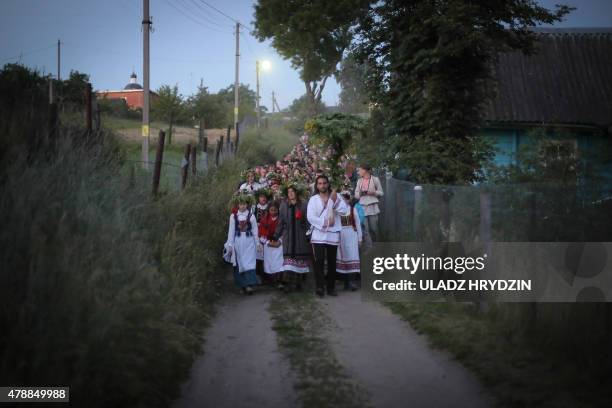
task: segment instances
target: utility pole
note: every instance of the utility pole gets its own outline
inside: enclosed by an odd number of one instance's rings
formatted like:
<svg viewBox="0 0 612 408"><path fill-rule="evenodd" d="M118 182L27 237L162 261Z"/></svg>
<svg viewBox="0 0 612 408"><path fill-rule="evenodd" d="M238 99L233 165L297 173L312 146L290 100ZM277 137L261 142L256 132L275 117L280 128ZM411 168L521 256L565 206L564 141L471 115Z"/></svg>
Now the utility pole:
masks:
<svg viewBox="0 0 612 408"><path fill-rule="evenodd" d="M60 66L61 59L60 54L61 56L61 44L60 39L58 39L57 44L57 80L60 81L61 79L61 64Z"/></svg>
<svg viewBox="0 0 612 408"><path fill-rule="evenodd" d="M240 23L236 21L236 34L235 32L236 40L235 70L234 96L234 128L236 136L236 143L238 143L239 112L239 56L240 58L239 45Z"/></svg>
<svg viewBox="0 0 612 408"><path fill-rule="evenodd" d="M149 84L149 64L150 60L149 51L149 37L151 26L149 11L149 0L143 0L143 18L142 22L143 40L143 91L144 101L142 121L142 154L143 168L148 169L149 132L149 127L150 123L149 116L150 105Z"/></svg>
<svg viewBox="0 0 612 408"><path fill-rule="evenodd" d="M259 130L261 126L261 122L260 115L261 117L260 106L260 90L259 79L260 65L260 61L256 59L256 103L257 123L257 127Z"/></svg>
<svg viewBox="0 0 612 408"><path fill-rule="evenodd" d="M272 91L272 113L275 113L275 93L276 92Z"/></svg>

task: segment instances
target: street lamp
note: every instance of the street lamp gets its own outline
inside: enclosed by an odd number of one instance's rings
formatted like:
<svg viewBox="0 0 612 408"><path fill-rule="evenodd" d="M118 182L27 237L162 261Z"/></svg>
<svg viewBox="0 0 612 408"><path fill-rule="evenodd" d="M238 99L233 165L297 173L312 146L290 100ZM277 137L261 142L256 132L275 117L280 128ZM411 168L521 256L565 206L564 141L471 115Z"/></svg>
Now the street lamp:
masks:
<svg viewBox="0 0 612 408"><path fill-rule="evenodd" d="M257 128L259 129L261 126L261 122L260 99L260 95L259 74L261 68L265 71L271 69L271 65L270 61L266 60L260 61L256 59L256 98Z"/></svg>

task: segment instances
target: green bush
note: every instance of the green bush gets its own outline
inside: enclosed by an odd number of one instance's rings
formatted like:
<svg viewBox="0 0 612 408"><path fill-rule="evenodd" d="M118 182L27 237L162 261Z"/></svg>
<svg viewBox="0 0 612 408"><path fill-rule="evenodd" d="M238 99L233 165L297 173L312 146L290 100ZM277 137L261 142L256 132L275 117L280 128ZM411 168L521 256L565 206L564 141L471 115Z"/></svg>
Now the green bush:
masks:
<svg viewBox="0 0 612 408"><path fill-rule="evenodd" d="M216 296L214 282L220 274L220 253L226 226L216 220L225 219L225 204L235 183L230 174L239 174L229 163L180 195L167 195L155 202L150 199L149 190L129 186L127 179L118 176L121 165L112 142L94 143L76 143L73 133L62 138L52 159L37 157L29 162L17 160L7 169L0 199L0 217L3 227L0 237L0 296L4 301L0 316L0 331L5 334L0 339L0 382L7 384L43 384L70 385L75 406L166 406L169 398L177 393L179 383L199 349L202 331Z"/></svg>
<svg viewBox="0 0 612 408"><path fill-rule="evenodd" d="M238 152L239 157L246 163L246 166L251 167L262 164L267 164L272 163L281 158L284 154L288 153L298 140L298 136L284 129L279 128L275 129L270 129L259 132L255 129L248 129L241 137Z"/></svg>

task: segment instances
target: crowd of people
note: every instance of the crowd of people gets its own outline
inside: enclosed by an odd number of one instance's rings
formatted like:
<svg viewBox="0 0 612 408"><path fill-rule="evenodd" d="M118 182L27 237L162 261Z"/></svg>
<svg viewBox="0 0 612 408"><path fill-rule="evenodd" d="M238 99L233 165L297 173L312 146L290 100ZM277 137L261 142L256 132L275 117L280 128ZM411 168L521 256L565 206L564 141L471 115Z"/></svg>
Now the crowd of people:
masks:
<svg viewBox="0 0 612 408"><path fill-rule="evenodd" d="M357 290L357 278L360 271L360 253L362 246L369 245L378 238L379 199L384 195L380 180L371 173L371 167L362 163L356 168L350 157L337 164L342 168L343 180L330 180L330 168L324 148L309 144L308 136L304 135L290 153L276 163L257 166L244 172L241 184L232 198L227 239L224 248L224 259L233 266L235 284L246 294L252 294L257 286L263 284L274 285L285 292L300 291L304 289L307 275L313 270L316 294L320 296L337 296L336 282L340 277L346 290Z"/></svg>

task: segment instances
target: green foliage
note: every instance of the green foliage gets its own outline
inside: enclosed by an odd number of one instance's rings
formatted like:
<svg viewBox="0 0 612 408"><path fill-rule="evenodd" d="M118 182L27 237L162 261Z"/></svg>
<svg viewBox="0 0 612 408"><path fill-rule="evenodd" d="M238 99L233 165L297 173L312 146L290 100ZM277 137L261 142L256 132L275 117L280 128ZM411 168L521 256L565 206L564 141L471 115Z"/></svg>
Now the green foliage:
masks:
<svg viewBox="0 0 612 408"><path fill-rule="evenodd" d="M345 50L349 46L353 33L353 27L358 17L367 10L369 0L339 0L335 1L319 0L312 1L296 0L259 0L255 6L255 36L261 41L272 39L272 45L282 57L291 61L292 66L300 71L300 76L306 86L306 92L312 116L316 114L314 110L321 97L327 79L334 74Z"/></svg>
<svg viewBox="0 0 612 408"><path fill-rule="evenodd" d="M183 103L183 96L178 91L178 85L174 85L174 87L170 87L169 85L162 85L157 91L158 97L154 99L151 108L152 116L156 119L166 121L168 122L168 144L171 145L172 138L173 126L176 120L181 114L184 108Z"/></svg>
<svg viewBox="0 0 612 408"><path fill-rule="evenodd" d="M554 183L569 186L576 186L579 180L586 177L593 178L591 174L587 174L585 163L581 161L574 145L575 137L560 129L559 130L540 128L536 128L528 132L528 142L520 145L510 164L503 166L496 166L492 164L487 168L487 177L490 182L497 183Z"/></svg>
<svg viewBox="0 0 612 408"><path fill-rule="evenodd" d="M139 109L130 109L124 99L112 99L102 98L97 100L98 106L101 114L107 116L111 116L115 118L128 119L133 119L137 120L142 118L142 111Z"/></svg>
<svg viewBox="0 0 612 408"><path fill-rule="evenodd" d="M247 163L241 158L226 161L203 177L198 177L180 194L162 194L155 201L151 197L150 175L144 184L136 183L125 171L125 156L112 134L104 131L87 135L81 128L61 126L52 141L43 137L33 142L27 131L41 129L46 136L46 81L35 72L19 66L9 66L0 72L2 129L9 131L10 145L3 145L0 166L0 286L0 384L25 384L70 385L72 405L82 407L164 407L170 405L201 346L202 331L212 313L212 304L218 297L219 282L226 272L220 256L227 229L227 204L239 181L239 172Z"/></svg>
<svg viewBox="0 0 612 408"><path fill-rule="evenodd" d="M60 104L67 108L74 110L80 109L85 103L85 93L90 81L89 75L71 69L68 79L59 82L55 81L57 95L58 95Z"/></svg>
<svg viewBox="0 0 612 408"><path fill-rule="evenodd" d="M21 65L15 64L6 64L0 72L0 163L5 164L14 154L8 155L9 151L15 148L24 148L28 151L33 151L38 149L40 145L48 136L49 110L47 95L47 80L39 75L39 73Z"/></svg>
<svg viewBox="0 0 612 408"><path fill-rule="evenodd" d="M365 83L367 76L366 65L358 61L353 53L349 53L342 61L339 71L335 75L337 81L341 87L339 107L342 112L351 114L364 113L368 112L369 108L369 99Z"/></svg>
<svg viewBox="0 0 612 408"><path fill-rule="evenodd" d="M529 29L539 24L550 24L560 20L571 10L565 6L558 6L555 11L550 11L531 0L494 1L482 0L467 2L460 0L429 1L423 0L400 1L388 0L377 4L361 22L359 33L361 41L358 47L360 59L367 62L369 92L373 100L389 112L388 130L385 142L390 144L388 163L393 168L407 167L411 179L420 183L466 183L482 179L481 167L491 156L491 148L475 136L481 124L482 108L489 96L486 91L491 69L499 52L508 50L533 51L536 34Z"/></svg>
<svg viewBox="0 0 612 408"><path fill-rule="evenodd" d="M298 140L298 136L283 129L270 129L260 132L250 128L241 138L238 151L238 155L246 164L243 168L251 168L257 165L271 163L275 162L291 150Z"/></svg>
<svg viewBox="0 0 612 408"><path fill-rule="evenodd" d="M227 120L227 110L230 108L225 99L217 94L213 94L209 92L207 87L200 86L195 94L188 98L187 103L187 110L194 119L203 120L207 128L223 128L228 125Z"/></svg>
<svg viewBox="0 0 612 408"><path fill-rule="evenodd" d="M338 188L343 179L343 171L341 164L343 157L348 153L353 144L354 137L364 131L366 121L356 116L339 113L321 115L308 121L305 126L306 130L312 138L313 143L322 145L327 149L326 154L326 164L330 169L331 182Z"/></svg>
<svg viewBox="0 0 612 408"><path fill-rule="evenodd" d="M239 84L239 122L241 122L247 117L256 117L256 92L250 89L249 85ZM221 90L217 93L226 106L227 113L225 119L226 126L234 123L234 86L233 84Z"/></svg>
<svg viewBox="0 0 612 408"><path fill-rule="evenodd" d="M611 306L606 303L575 303L571 304L549 303L532 304L522 303L497 304L487 313L478 312L472 304L446 302L430 303L393 302L386 305L396 314L406 321L419 333L425 335L432 346L448 351L460 362L475 373L495 397L494 406L505 407L608 407L612 398L612 394L608 387L601 387L609 371L609 337L606 333Z"/></svg>
<svg viewBox="0 0 612 408"><path fill-rule="evenodd" d="M308 96L305 94L294 100L288 109L293 119L289 126L293 132L302 133L304 130L304 126L307 120L312 117L313 110L317 115L325 112L325 104L320 100L316 102L314 110L312 108L308 100Z"/></svg>

